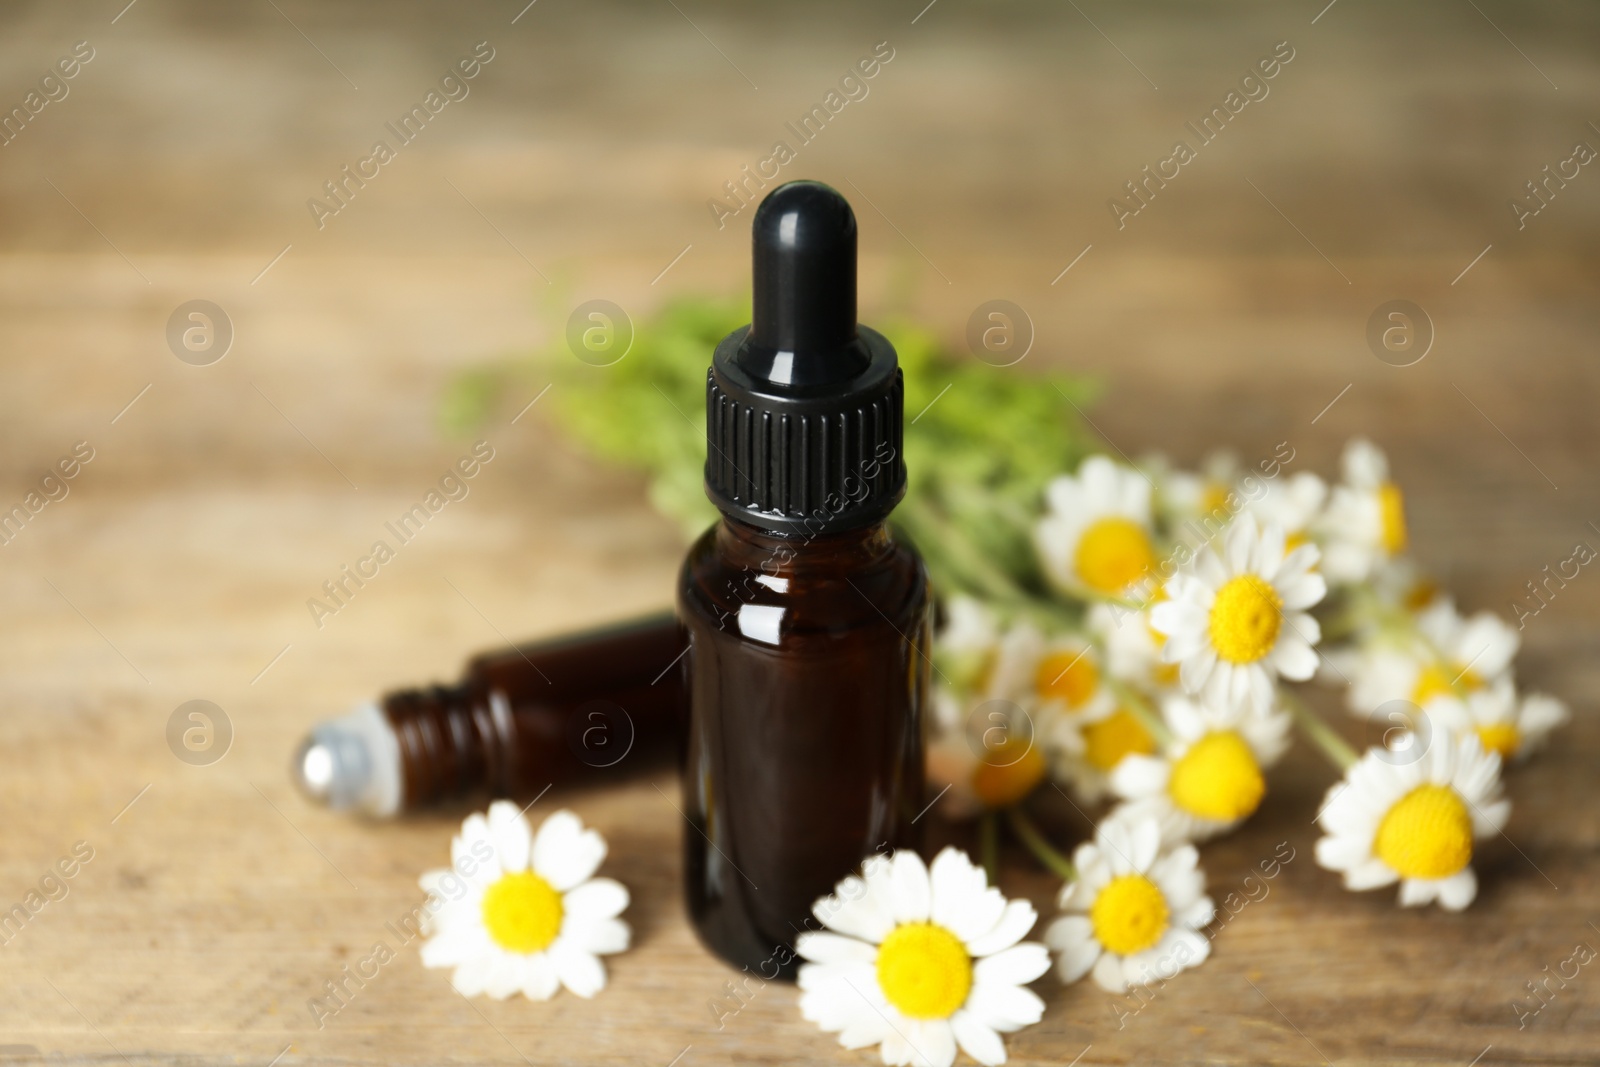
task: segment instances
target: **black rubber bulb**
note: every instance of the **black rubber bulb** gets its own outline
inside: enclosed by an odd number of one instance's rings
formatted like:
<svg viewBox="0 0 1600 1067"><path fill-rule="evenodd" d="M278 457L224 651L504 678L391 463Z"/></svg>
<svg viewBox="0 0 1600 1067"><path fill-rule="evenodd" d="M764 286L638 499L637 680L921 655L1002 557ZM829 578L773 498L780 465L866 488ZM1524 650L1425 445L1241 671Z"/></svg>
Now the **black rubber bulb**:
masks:
<svg viewBox="0 0 1600 1067"><path fill-rule="evenodd" d="M761 202L753 219L753 306L751 327L735 360L753 380L779 387L808 388L849 381L861 373L871 358L857 338L857 225L851 206L838 191L820 182L800 179L778 187Z"/></svg>
<svg viewBox="0 0 1600 1067"><path fill-rule="evenodd" d="M880 333L856 322L856 219L847 201L834 189L815 181L792 181L772 190L752 216L753 322L728 334L713 352L706 393L706 491L723 514L753 526L780 533L842 531L882 522L904 493L903 382L894 348Z"/></svg>

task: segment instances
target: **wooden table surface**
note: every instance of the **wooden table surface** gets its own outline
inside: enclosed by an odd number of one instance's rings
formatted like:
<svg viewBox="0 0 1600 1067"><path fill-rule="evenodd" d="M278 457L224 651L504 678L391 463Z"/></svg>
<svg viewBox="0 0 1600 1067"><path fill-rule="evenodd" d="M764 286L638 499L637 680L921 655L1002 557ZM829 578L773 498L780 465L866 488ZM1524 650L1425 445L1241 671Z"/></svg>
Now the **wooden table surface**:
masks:
<svg viewBox="0 0 1600 1067"><path fill-rule="evenodd" d="M1508 202L1581 141L1600 146L1600 15L1590 5L1510 3L1159 5L903 2L748 11L725 3L351 4L96 1L8 6L0 16L0 105L10 108L83 39L95 55L0 155L0 504L16 503L79 441L94 451L76 478L0 551L0 907L22 901L75 846L93 857L0 951L0 1063L567 1064L871 1063L800 1020L792 987L762 987L719 1026L713 1008L735 976L699 949L681 914L674 783L665 771L616 791L559 795L610 838L608 872L632 886L636 941L597 1000L466 1002L407 947L320 1029L306 1004L418 902L417 874L442 862L460 810L375 827L313 808L291 790L285 762L306 727L396 683L450 677L472 650L665 605L682 544L628 475L594 465L557 437L541 408L483 431L497 456L457 502L320 629L305 604L470 446L438 432L437 397L460 368L558 337L567 308L603 296L642 316L674 292L737 292L746 282L747 212L719 230L705 204L883 40L895 56L786 170L844 188L861 215L864 318L906 292L918 316L958 341L976 304L1003 297L1027 309L1039 338L1019 375L1049 364L1103 375L1109 388L1095 421L1126 452L1163 449L1187 464L1219 445L1253 457L1289 440L1304 467L1331 473L1343 440L1364 433L1388 448L1409 498L1416 551L1467 607L1509 612L1530 578L1600 536L1594 462L1600 172L1586 165L1520 228ZM1114 997L1045 978L1046 1020L1009 1041L1013 1063L1582 1063L1600 1059L1600 971L1587 966L1519 1029L1529 984L1600 938L1600 824L1594 805L1600 580L1585 571L1525 627L1521 679L1569 700L1576 715L1549 752L1511 775L1512 822L1476 859L1482 891L1466 914L1398 910L1391 892L1350 895L1312 861L1314 811L1331 774L1302 746L1272 773L1270 810L1202 856L1219 896L1286 841L1297 858L1214 938L1215 955L1119 1024ZM472 85L319 229L305 204L481 40L495 51ZM1107 204L1284 40L1295 53L1257 100L1120 229ZM1437 336L1425 360L1403 369L1379 361L1364 340L1372 310L1400 297L1425 307ZM202 368L175 359L164 335L169 314L192 298L219 303L236 329L227 357ZM174 708L196 698L220 705L234 733L225 757L204 766L176 760L165 736ZM1004 885L1051 911L1052 883L1008 854ZM1067 844L1087 828L1068 811L1052 824Z"/></svg>

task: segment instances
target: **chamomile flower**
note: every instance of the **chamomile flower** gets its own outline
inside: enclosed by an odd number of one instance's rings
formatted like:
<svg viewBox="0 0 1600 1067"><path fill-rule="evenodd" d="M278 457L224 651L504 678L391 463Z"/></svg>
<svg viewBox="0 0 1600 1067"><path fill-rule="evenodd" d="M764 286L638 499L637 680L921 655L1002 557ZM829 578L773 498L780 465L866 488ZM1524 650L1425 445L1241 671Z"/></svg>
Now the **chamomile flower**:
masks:
<svg viewBox="0 0 1600 1067"><path fill-rule="evenodd" d="M1166 522L1175 527L1193 519L1227 520L1236 509L1230 501L1241 479L1241 469L1237 454L1227 450L1218 450L1206 456L1196 473L1171 468L1164 460L1144 465L1153 474L1158 487L1157 500L1158 510Z"/></svg>
<svg viewBox="0 0 1600 1067"><path fill-rule="evenodd" d="M1321 866L1342 873L1347 889L1359 891L1400 883L1400 905L1417 906L1437 900L1446 910L1461 910L1475 898L1477 883L1471 864L1474 841L1501 831L1510 814L1510 801L1501 797L1500 758L1495 752L1485 752L1475 734L1458 738L1436 734L1428 747L1413 758L1410 748L1368 750L1330 790L1317 821L1327 834L1316 843L1316 859Z"/></svg>
<svg viewBox="0 0 1600 1067"><path fill-rule="evenodd" d="M1503 679L1494 685L1471 692L1464 697L1441 695L1429 701L1423 708L1431 724L1453 734L1475 734L1485 751L1497 753L1504 762L1521 760L1542 745L1549 733L1569 719L1568 709L1561 700L1542 694L1532 694L1520 699L1509 679Z"/></svg>
<svg viewBox="0 0 1600 1067"><path fill-rule="evenodd" d="M1349 441L1342 458L1342 483L1334 488L1319 529L1325 545L1323 571L1334 584L1364 581L1385 564L1403 554L1408 538L1402 491L1391 481L1386 455L1370 442L1360 438Z"/></svg>
<svg viewBox="0 0 1600 1067"><path fill-rule="evenodd" d="M1487 687L1505 677L1521 641L1518 633L1492 612L1484 611L1463 619L1447 596L1415 615L1417 638L1397 645L1376 643L1363 654L1349 691L1350 710L1369 715L1391 700L1402 699L1421 707L1437 696L1464 696Z"/></svg>
<svg viewBox="0 0 1600 1067"><path fill-rule="evenodd" d="M466 997L484 993L501 1000L517 992L536 1000L547 1000L562 986L587 999L605 987L606 973L598 957L627 949L631 930L619 917L629 902L628 890L612 879L592 877L606 854L606 842L570 811L558 811L544 820L536 835L515 803L496 800L485 815L469 815L451 844L455 870L430 870L419 879L422 887L443 904L436 913L424 912L425 933L429 935L420 952L424 966L453 968L452 985Z"/></svg>
<svg viewBox="0 0 1600 1067"><path fill-rule="evenodd" d="M1285 479L1266 481L1260 495L1245 505L1262 526L1277 525L1285 531L1287 548L1292 549L1310 540L1312 527L1319 517L1328 494L1328 487L1320 477L1310 472L1300 472Z"/></svg>
<svg viewBox="0 0 1600 1067"><path fill-rule="evenodd" d="M1099 455L1084 460L1075 476L1059 477L1046 490L1048 513L1035 527L1035 542L1046 573L1064 591L1091 598L1119 597L1148 574L1157 563L1151 530L1151 485L1144 474Z"/></svg>
<svg viewBox="0 0 1600 1067"><path fill-rule="evenodd" d="M1439 582L1418 566L1413 559L1403 557L1391 561L1371 576L1371 586L1379 601L1413 613L1419 613L1439 603L1445 597Z"/></svg>
<svg viewBox="0 0 1600 1067"><path fill-rule="evenodd" d="M1052 753L1052 764L1057 778L1066 784L1081 803L1095 805L1112 792L1112 776L1117 767L1129 756L1152 753L1157 749L1157 741L1137 715L1125 706L1117 705L1096 717L1066 724L1057 736L1057 744Z"/></svg>
<svg viewBox="0 0 1600 1067"><path fill-rule="evenodd" d="M812 910L827 930L801 933L795 949L805 961L798 974L801 1014L851 1049L879 1045L884 1064L950 1067L959 1048L985 1066L1006 1061L1002 1034L1033 1024L1042 1017L1043 1001L1025 986L1049 970L1050 958L1043 944L1021 941L1037 920L1033 906L1025 900L1007 901L963 852L947 847L928 866L909 849L868 859L861 874L842 879L833 895L819 899Z"/></svg>
<svg viewBox="0 0 1600 1067"><path fill-rule="evenodd" d="M1432 650L1443 657L1443 662L1435 664L1438 674L1425 673L1418 681L1420 692L1412 692L1412 700L1422 703L1435 692L1447 691L1449 686L1445 679L1445 671L1453 669L1471 688L1473 678L1478 685L1498 679L1507 672L1520 645L1520 635L1491 611L1480 611L1468 618L1461 616L1447 596L1416 615L1419 630Z"/></svg>
<svg viewBox="0 0 1600 1067"><path fill-rule="evenodd" d="M1228 530L1223 554L1207 546L1189 569L1173 577L1165 587L1168 598L1151 609L1151 625L1168 638L1162 658L1180 664L1180 679L1187 692L1205 694L1206 702L1219 707L1247 703L1263 713L1270 708L1274 676L1304 681L1314 674L1318 660L1312 647L1320 638L1320 626L1305 610L1319 602L1327 592L1324 578L1314 570L1319 557L1316 545L1305 544L1285 554L1284 531L1275 525L1260 531L1252 515L1240 515Z"/></svg>
<svg viewBox="0 0 1600 1067"><path fill-rule="evenodd" d="M1081 844L1072 858L1079 877L1062 888L1059 903L1063 913L1045 931L1045 943L1057 953L1056 970L1062 982L1073 983L1090 972L1101 987L1115 993L1171 977L1180 970L1199 965L1209 954L1210 941L1198 932L1212 920L1215 906L1205 892L1205 879L1195 847L1185 844L1164 852L1155 821L1110 819L1099 825L1094 842Z"/></svg>
<svg viewBox="0 0 1600 1067"><path fill-rule="evenodd" d="M1015 699L1031 707L1045 708L1069 716L1086 716L1102 713L1114 700L1105 683L1101 660L1088 640L1071 633L1047 637L1031 624L1024 622L1014 626L1002 636L997 646L993 669L985 697Z"/></svg>
<svg viewBox="0 0 1600 1067"><path fill-rule="evenodd" d="M1163 716L1172 733L1172 742L1161 755L1129 755L1111 774L1111 788L1125 801L1113 815L1158 823L1164 842L1200 841L1230 830L1256 811L1266 792L1264 772L1279 759L1288 746L1291 721L1286 712L1259 713L1235 704L1220 707L1201 705L1184 698L1171 698L1163 705Z"/></svg>
<svg viewBox="0 0 1600 1067"><path fill-rule="evenodd" d="M972 708L963 722L958 696L941 685L934 690L934 719L939 725L925 750L928 780L939 790L939 807L948 818L963 819L1013 806L1029 796L1045 778L1048 768L1044 739L1038 733L1040 719L1050 722L1050 712L1028 716L1021 706L1004 700L985 701Z"/></svg>
<svg viewBox="0 0 1600 1067"><path fill-rule="evenodd" d="M1163 588L1156 587L1153 597L1142 609L1107 603L1091 604L1086 617L1087 628L1103 650L1106 670L1112 676L1158 692L1176 688L1179 682L1177 665L1163 662L1161 653L1166 637L1150 626L1150 610L1166 596Z"/></svg>

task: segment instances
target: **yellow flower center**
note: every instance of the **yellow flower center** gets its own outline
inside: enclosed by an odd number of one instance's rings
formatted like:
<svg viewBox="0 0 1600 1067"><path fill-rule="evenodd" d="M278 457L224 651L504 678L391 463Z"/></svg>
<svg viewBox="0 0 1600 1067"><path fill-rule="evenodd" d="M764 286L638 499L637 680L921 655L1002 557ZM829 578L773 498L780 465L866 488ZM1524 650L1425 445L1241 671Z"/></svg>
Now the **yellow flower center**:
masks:
<svg viewBox="0 0 1600 1067"><path fill-rule="evenodd" d="M1433 603L1441 592L1440 585L1431 579L1421 578L1409 586L1404 595L1404 607L1413 612L1419 612Z"/></svg>
<svg viewBox="0 0 1600 1067"><path fill-rule="evenodd" d="M1215 481L1207 481L1202 494L1201 503L1202 515L1211 516L1218 512L1228 512L1228 499L1231 491L1229 486Z"/></svg>
<svg viewBox="0 0 1600 1067"><path fill-rule="evenodd" d="M1047 771L1046 762L1038 747L1028 740L1011 739L988 752L973 770L971 782L974 794L989 810L1010 807L1028 796L1040 783Z"/></svg>
<svg viewBox="0 0 1600 1067"><path fill-rule="evenodd" d="M1129 754L1148 754L1155 751L1155 740L1135 714L1125 708L1120 708L1109 716L1083 726L1082 733L1085 744L1085 757L1090 765L1103 772L1110 772Z"/></svg>
<svg viewBox="0 0 1600 1067"><path fill-rule="evenodd" d="M878 980L886 999L905 1016L916 1019L941 1019L951 1017L965 1002L973 982L972 962L963 943L943 926L926 922L900 924L885 938L879 948L876 968Z"/></svg>
<svg viewBox="0 0 1600 1067"><path fill-rule="evenodd" d="M1521 741L1519 728L1512 723L1503 722L1477 726L1475 731L1484 749L1498 753L1503 760L1510 759L1518 749Z"/></svg>
<svg viewBox="0 0 1600 1067"><path fill-rule="evenodd" d="M1209 632L1212 644L1221 658L1229 663L1240 664L1256 662L1268 654L1275 645L1283 622L1281 598L1269 583L1256 574L1245 574L1230 579L1217 591L1209 617Z"/></svg>
<svg viewBox="0 0 1600 1067"><path fill-rule="evenodd" d="M1155 564L1154 551L1147 533L1141 525L1127 518L1112 516L1096 520L1085 529L1077 545L1075 556L1075 568L1080 579L1091 588L1102 593L1114 595L1122 592Z"/></svg>
<svg viewBox="0 0 1600 1067"><path fill-rule="evenodd" d="M1169 910L1164 895L1151 880L1141 875L1129 874L1114 878L1099 892L1091 909L1090 916L1096 939L1110 952L1125 956L1146 950L1158 943L1169 923Z"/></svg>
<svg viewBox="0 0 1600 1067"><path fill-rule="evenodd" d="M1287 533L1285 540L1285 549L1286 553L1291 551L1309 542L1310 538L1308 533L1303 530L1294 532Z"/></svg>
<svg viewBox="0 0 1600 1067"><path fill-rule="evenodd" d="M1063 650L1046 656L1040 662L1035 675L1035 688L1039 696L1045 699L1060 699L1073 709L1083 706L1095 693L1099 684L1099 672L1092 658L1085 652L1073 652Z"/></svg>
<svg viewBox="0 0 1600 1067"><path fill-rule="evenodd" d="M1420 670L1412 694L1412 702L1420 707L1435 697L1452 695L1458 691L1472 691L1480 688L1484 685L1481 677L1467 668L1462 668L1453 664L1449 665L1431 663Z"/></svg>
<svg viewBox="0 0 1600 1067"><path fill-rule="evenodd" d="M1407 529L1401 490L1394 483L1385 483L1377 489L1381 520L1381 538L1384 549L1391 556L1397 555L1405 550L1407 543Z"/></svg>
<svg viewBox="0 0 1600 1067"><path fill-rule="evenodd" d="M1158 663L1151 669L1151 678L1157 685L1168 687L1174 686L1180 681L1180 665L1176 663Z"/></svg>
<svg viewBox="0 0 1600 1067"><path fill-rule="evenodd" d="M1167 790L1176 805L1190 814L1204 818L1228 822L1246 817L1256 810L1265 792L1265 783L1260 767L1246 742L1234 731L1214 731L1200 738L1173 764Z"/></svg>
<svg viewBox="0 0 1600 1067"><path fill-rule="evenodd" d="M1416 788L1391 807L1378 826L1373 849L1379 858L1404 878L1439 879L1455 874L1466 866L1472 855L1472 824L1465 804L1453 790L1444 786L1426 784Z"/></svg>
<svg viewBox="0 0 1600 1067"><path fill-rule="evenodd" d="M543 951L555 940L561 928L564 912L562 896L543 878L530 870L504 875L486 890L481 907L484 925L493 941L508 951L527 954Z"/></svg>

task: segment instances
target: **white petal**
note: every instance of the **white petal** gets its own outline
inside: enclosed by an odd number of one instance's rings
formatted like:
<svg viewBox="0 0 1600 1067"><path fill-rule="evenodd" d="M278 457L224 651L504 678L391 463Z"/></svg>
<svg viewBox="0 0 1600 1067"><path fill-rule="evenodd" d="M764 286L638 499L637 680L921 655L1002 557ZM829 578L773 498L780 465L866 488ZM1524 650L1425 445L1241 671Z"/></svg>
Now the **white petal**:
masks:
<svg viewBox="0 0 1600 1067"><path fill-rule="evenodd" d="M483 867L481 856L493 853L494 843L487 820L482 813L473 813L463 821L461 833L452 839L452 867L458 870Z"/></svg>
<svg viewBox="0 0 1600 1067"><path fill-rule="evenodd" d="M1130 827L1130 837L1131 853L1129 858L1135 870L1139 872L1147 872L1157 856L1161 842L1160 828L1154 820L1147 819L1132 823Z"/></svg>
<svg viewBox="0 0 1600 1067"><path fill-rule="evenodd" d="M1479 612L1466 621L1456 642L1456 652L1461 663L1472 663L1472 669L1482 677L1493 677L1499 675L1508 667L1520 644L1520 636L1491 612Z"/></svg>
<svg viewBox="0 0 1600 1067"><path fill-rule="evenodd" d="M1045 1003L1038 995L1030 990L1013 985L992 986L979 984L973 988L964 1009L977 1017L981 1022L1000 1033L1010 1033L1041 1021Z"/></svg>
<svg viewBox="0 0 1600 1067"><path fill-rule="evenodd" d="M1400 882L1399 902L1402 906L1409 907L1421 906L1432 902L1438 895L1440 882L1436 880L1407 878Z"/></svg>
<svg viewBox="0 0 1600 1067"><path fill-rule="evenodd" d="M908 1067L915 1062L922 1067L921 1058L911 1044L907 1033L911 1028L904 1019L895 1021L884 1037L880 1050L880 1056L886 1067Z"/></svg>
<svg viewBox="0 0 1600 1067"><path fill-rule="evenodd" d="M1111 773L1111 785L1114 792L1125 800L1164 793L1171 768L1165 759L1136 753L1125 756Z"/></svg>
<svg viewBox="0 0 1600 1067"><path fill-rule="evenodd" d="M857 939L823 931L809 931L803 933L796 939L795 946L796 952L805 959L817 963L863 962L872 963L876 959L877 949L875 945Z"/></svg>
<svg viewBox="0 0 1600 1067"><path fill-rule="evenodd" d="M1237 517L1228 532L1226 539L1224 557L1230 574L1238 575L1248 568L1249 561L1259 535L1254 518L1247 513Z"/></svg>
<svg viewBox="0 0 1600 1067"><path fill-rule="evenodd" d="M1310 679L1316 671L1319 661L1316 653L1308 642L1291 632L1286 632L1281 636L1278 644L1271 654L1272 664L1282 676L1291 680L1302 681Z"/></svg>
<svg viewBox="0 0 1600 1067"><path fill-rule="evenodd" d="M1283 564L1286 537L1282 524L1275 522L1268 522L1262 529L1261 536L1256 546L1252 563L1253 569L1259 574L1270 579Z"/></svg>
<svg viewBox="0 0 1600 1067"><path fill-rule="evenodd" d="M1109 861L1101 848L1093 842L1083 842L1075 849L1072 858L1072 863L1079 876L1075 882L1063 884L1059 905L1066 908L1072 900L1080 901L1085 909L1091 904L1098 892L1113 876Z"/></svg>
<svg viewBox="0 0 1600 1067"><path fill-rule="evenodd" d="M832 930L875 943L881 942L895 926L893 916L880 906L879 897L862 877L852 876L840 881L835 894L821 898L813 904L813 912L817 919Z"/></svg>
<svg viewBox="0 0 1600 1067"><path fill-rule="evenodd" d="M1299 612L1308 609L1321 601L1326 595L1327 586L1323 575L1315 573L1302 573L1278 587L1278 592L1283 602L1283 609L1287 612Z"/></svg>
<svg viewBox="0 0 1600 1067"><path fill-rule="evenodd" d="M1184 967L1193 967L1208 958L1212 942L1205 936L1190 928L1169 931L1174 960L1184 960Z"/></svg>
<svg viewBox="0 0 1600 1067"><path fill-rule="evenodd" d="M491 951L491 943L481 925L473 927L464 926L456 930L439 934L424 942L420 951L421 961L426 968L456 967L471 962Z"/></svg>
<svg viewBox="0 0 1600 1067"><path fill-rule="evenodd" d="M1509 819L1511 808L1511 801L1506 798L1491 803L1475 807L1471 810L1475 836L1481 838L1501 831Z"/></svg>
<svg viewBox="0 0 1600 1067"><path fill-rule="evenodd" d="M1043 935L1044 942L1049 948L1062 951L1093 937L1092 921L1086 915L1059 915L1046 926Z"/></svg>
<svg viewBox="0 0 1600 1067"><path fill-rule="evenodd" d="M1006 1056L1003 1042L998 1033L969 1012L963 1010L958 1012L949 1020L952 1031L961 1049L978 1062L986 1067L994 1067L1005 1062Z"/></svg>
<svg viewBox="0 0 1600 1067"><path fill-rule="evenodd" d="M1177 921L1188 928L1198 930L1208 925L1214 917L1216 910L1211 897L1203 895L1186 906L1176 910Z"/></svg>
<svg viewBox="0 0 1600 1067"><path fill-rule="evenodd" d="M1205 875L1198 865L1198 853L1193 845L1185 844L1175 849L1152 864L1149 870L1149 876L1161 890L1173 910L1181 910L1188 907L1204 894Z"/></svg>
<svg viewBox="0 0 1600 1067"><path fill-rule="evenodd" d="M620 883L610 878L594 878L567 892L563 897L563 909L566 914L585 918L602 919L613 918L625 910L630 901L628 890Z"/></svg>
<svg viewBox="0 0 1600 1067"><path fill-rule="evenodd" d="M876 1012L867 1011L862 1013L842 1029L839 1034L839 1043L845 1048L854 1050L880 1044L884 1040L890 1029L888 1020Z"/></svg>
<svg viewBox="0 0 1600 1067"><path fill-rule="evenodd" d="M1179 667L1180 682L1185 690L1192 693L1197 692L1212 684L1226 684L1212 682L1219 677L1226 677L1226 672L1220 669L1216 653L1208 645L1201 653L1184 659ZM1221 699L1215 703L1223 703Z"/></svg>
<svg viewBox="0 0 1600 1067"><path fill-rule="evenodd" d="M1036 913L1031 903L1023 898L1007 903L998 922L989 930L978 937L966 942L967 950L975 957L982 957L1008 949L1022 939L1033 926L1036 920Z"/></svg>
<svg viewBox="0 0 1600 1067"><path fill-rule="evenodd" d="M1078 940L1059 939L1062 943L1058 946L1059 952L1056 969L1058 978L1064 983L1076 982L1085 975L1100 957L1102 950L1098 942L1091 937L1087 936ZM1087 925L1088 919L1082 921ZM1068 921L1063 919L1057 922Z"/></svg>
<svg viewBox="0 0 1600 1067"><path fill-rule="evenodd" d="M606 980L605 970L597 957L592 954L573 947L558 945L553 946L549 954L562 985L580 997L590 998L604 988Z"/></svg>
<svg viewBox="0 0 1600 1067"><path fill-rule="evenodd" d="M1330 835L1317 840L1315 848L1315 856L1317 863L1327 869L1337 871L1350 870L1367 862L1372 858L1370 838L1351 835Z"/></svg>
<svg viewBox="0 0 1600 1067"><path fill-rule="evenodd" d="M581 820L573 812L562 810L547 817L535 836L532 848L532 865L534 870L559 891L566 891L589 879L598 868L606 853L606 843L597 831L584 829Z"/></svg>
<svg viewBox="0 0 1600 1067"><path fill-rule="evenodd" d="M998 953L977 960L973 968L974 981L981 985L1024 985L1037 979L1050 969L1049 952L1044 945L1033 941L1015 945Z"/></svg>
<svg viewBox="0 0 1600 1067"><path fill-rule="evenodd" d="M493 999L502 1000L521 990L526 973L525 956L498 951L487 958L484 965L483 992Z"/></svg>
<svg viewBox="0 0 1600 1067"><path fill-rule="evenodd" d="M854 963L824 964L808 963L800 967L797 984L806 996L802 996L801 1003L804 1017L828 1029L837 1029L864 1011L874 1011L888 1004L876 980L875 968L872 964Z"/></svg>
<svg viewBox="0 0 1600 1067"><path fill-rule="evenodd" d="M554 966L547 954L538 954L528 958L525 964L521 990L528 999L539 1001L550 999L559 988L560 982Z"/></svg>
<svg viewBox="0 0 1600 1067"><path fill-rule="evenodd" d="M966 854L952 847L946 847L934 858L929 875L931 894L930 919L952 931L959 938L966 941L988 932L1000 918L1005 906L1005 900L999 890L988 887L986 874Z"/></svg>
<svg viewBox="0 0 1600 1067"><path fill-rule="evenodd" d="M1458 911L1464 909L1475 897L1477 889L1477 881L1473 869L1469 866L1455 874L1438 882L1438 898L1441 905L1445 910Z"/></svg>
<svg viewBox="0 0 1600 1067"><path fill-rule="evenodd" d="M490 804L487 820L501 870L507 873L517 873L528 869L531 852L532 836L528 824L517 805L508 801L500 800Z"/></svg>
<svg viewBox="0 0 1600 1067"><path fill-rule="evenodd" d="M1554 728L1563 724L1569 720L1570 713L1565 703L1558 699L1544 694L1535 693L1526 696L1520 711L1521 726L1529 741L1536 741Z"/></svg>
<svg viewBox="0 0 1600 1067"><path fill-rule="evenodd" d="M1113 877L1137 873L1132 861L1133 846L1129 827L1142 820L1131 818L1104 819L1096 831L1096 841L1109 864Z"/></svg>
<svg viewBox="0 0 1600 1067"><path fill-rule="evenodd" d="M1191 584L1190 589L1196 592L1195 599L1209 609L1214 601L1215 593L1232 575L1221 555L1209 546L1195 561L1194 568L1198 581Z"/></svg>
<svg viewBox="0 0 1600 1067"><path fill-rule="evenodd" d="M1180 604L1172 600L1166 600L1157 604L1151 609L1149 619L1151 628L1164 635L1172 635L1182 628L1183 616Z"/></svg>
<svg viewBox="0 0 1600 1067"><path fill-rule="evenodd" d="M593 954L613 954L626 951L630 945L631 933L629 926L621 920L614 918L578 920L569 924L564 924L560 940L569 944L577 950Z"/></svg>
<svg viewBox="0 0 1600 1067"><path fill-rule="evenodd" d="M1377 859L1373 859L1361 865L1346 871L1344 877L1345 888L1354 891L1363 891L1392 884L1399 878L1399 874L1382 861Z"/></svg>
<svg viewBox="0 0 1600 1067"><path fill-rule="evenodd" d="M452 974L451 982L453 987L465 997L475 997L483 994L491 977L493 957L487 955L469 963L456 967Z"/></svg>
<svg viewBox="0 0 1600 1067"><path fill-rule="evenodd" d="M919 922L927 920L930 912L931 900L928 870L920 856L913 849L899 849L892 855L890 871L893 913L897 922Z"/></svg>
<svg viewBox="0 0 1600 1067"><path fill-rule="evenodd" d="M919 1067L949 1067L955 1060L957 1046L949 1021L942 1019L909 1020L907 1036L917 1055L911 1062Z"/></svg>
<svg viewBox="0 0 1600 1067"><path fill-rule="evenodd" d="M1162 717L1178 737L1188 740L1197 740L1207 731L1206 713L1191 700L1179 697L1164 700L1161 707Z"/></svg>
<svg viewBox="0 0 1600 1067"><path fill-rule="evenodd" d="M1122 958L1107 951L1099 957L1092 969L1093 978L1101 988L1113 993L1124 993L1128 987L1124 976Z"/></svg>

